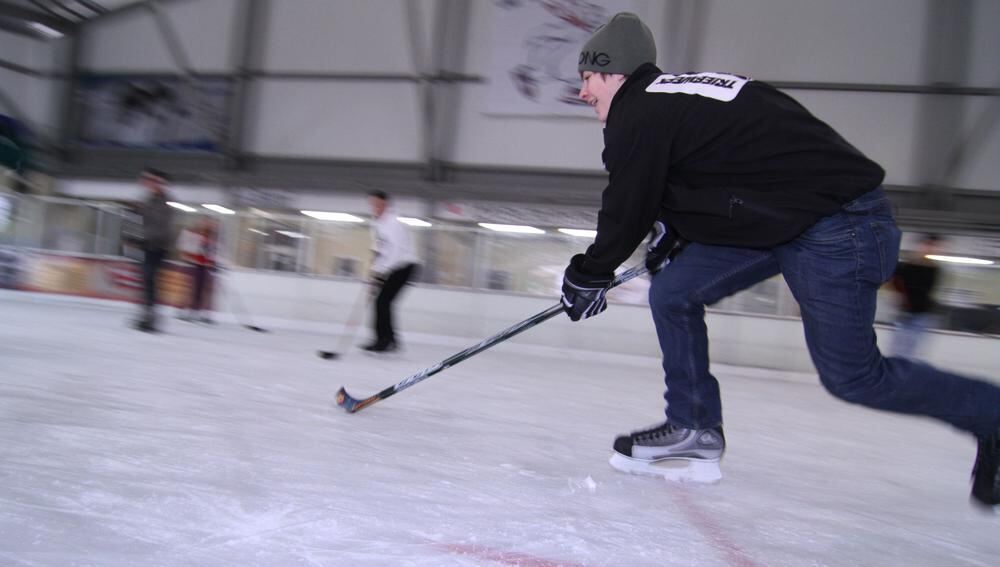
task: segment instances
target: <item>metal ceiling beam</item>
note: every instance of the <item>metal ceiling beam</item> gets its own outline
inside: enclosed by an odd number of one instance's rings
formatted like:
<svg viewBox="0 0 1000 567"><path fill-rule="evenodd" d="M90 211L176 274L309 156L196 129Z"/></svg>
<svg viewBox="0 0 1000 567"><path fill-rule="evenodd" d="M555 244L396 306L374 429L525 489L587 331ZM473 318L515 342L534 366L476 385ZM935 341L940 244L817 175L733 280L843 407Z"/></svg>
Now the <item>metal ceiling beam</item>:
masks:
<svg viewBox="0 0 1000 567"><path fill-rule="evenodd" d="M257 102L254 97L252 69L259 67L263 57L263 50L259 47L267 42L267 24L264 12L265 5L262 0L245 0L245 7L236 6L238 23L234 32L230 55L231 65L235 72L233 99L229 109L229 122L224 147L229 169L242 169L244 165L245 137L248 116L257 114L248 112L249 108Z"/></svg>
<svg viewBox="0 0 1000 567"><path fill-rule="evenodd" d="M922 97L917 126L917 134L914 138L918 178L926 187L925 196L934 207L946 210L950 208L952 199L942 188L951 185L958 171L947 167L948 155L954 152L961 139L961 130L966 108L966 98L930 94ZM933 85L950 86L963 84L967 80L971 48L972 15L974 8L973 0L930 0L928 4L927 31L925 36L924 69L926 82Z"/></svg>
<svg viewBox="0 0 1000 567"><path fill-rule="evenodd" d="M139 0L135 2L124 4L115 8L107 9L102 13L93 17L87 19L83 24L90 24L95 22L99 22L130 14L139 10L149 9L148 3L157 2L166 2L175 3L183 1L195 1L193 0ZM238 5L243 1L239 0L235 3Z"/></svg>
<svg viewBox="0 0 1000 567"><path fill-rule="evenodd" d="M74 139L81 130L79 107L75 96L79 83L82 51L81 46L82 34L75 34L65 38L67 55L62 73L67 79L63 85L63 90L60 96L60 116L57 125L57 152L60 160L68 162L74 158L73 151Z"/></svg>
<svg viewBox="0 0 1000 567"><path fill-rule="evenodd" d="M433 142L436 126L436 113L437 105L432 95L431 84L426 78L432 71L434 64L431 58L422 27L421 3L405 0L400 0L407 16L408 36L410 47L411 62L419 77L418 86L418 93L421 122L421 142L420 153L426 169L425 177L432 180L435 176L434 165L436 159ZM431 33L432 37L442 31L437 28L437 20Z"/></svg>
<svg viewBox="0 0 1000 567"><path fill-rule="evenodd" d="M67 5L57 0L50 0L51 6L44 4L38 0L30 0L33 4L37 5L59 17L66 19L71 22L77 22L85 20L86 16L72 9ZM69 17L59 13L59 10L69 14Z"/></svg>
<svg viewBox="0 0 1000 567"><path fill-rule="evenodd" d="M53 9L39 0L29 0L31 4L32 4L43 11L56 18L65 19L65 16L58 13Z"/></svg>
<svg viewBox="0 0 1000 567"><path fill-rule="evenodd" d="M45 77L49 75L32 69L0 58L0 68L6 69L13 72L33 77Z"/></svg>
<svg viewBox="0 0 1000 567"><path fill-rule="evenodd" d="M38 11L26 8L6 2L0 2L0 15L9 18L43 24L67 35L75 31L76 27L62 18L60 18Z"/></svg>
<svg viewBox="0 0 1000 567"><path fill-rule="evenodd" d="M434 65L431 86L431 94L438 104L436 128L432 142L433 153L437 161L434 165L436 172L435 179L444 179L442 166L453 159L459 126L458 109L462 92L457 83L468 82L457 70L464 68L464 58L468 50L468 35L471 19L469 2L465 0L439 0L436 18L438 33L434 33L433 56Z"/></svg>
<svg viewBox="0 0 1000 567"><path fill-rule="evenodd" d="M45 41L46 39L39 33L32 30L25 25L22 21L13 19L6 19L0 18L0 31L2 31L18 35L38 41Z"/></svg>
<svg viewBox="0 0 1000 567"><path fill-rule="evenodd" d="M109 9L93 1L89 0L75 0L80 4L86 7L96 14L100 15L109 12Z"/></svg>
<svg viewBox="0 0 1000 567"><path fill-rule="evenodd" d="M191 77L195 72L178 33L165 12L161 3L159 0L149 0L143 4L153 13L157 27L163 40L175 63L179 68L184 76Z"/></svg>

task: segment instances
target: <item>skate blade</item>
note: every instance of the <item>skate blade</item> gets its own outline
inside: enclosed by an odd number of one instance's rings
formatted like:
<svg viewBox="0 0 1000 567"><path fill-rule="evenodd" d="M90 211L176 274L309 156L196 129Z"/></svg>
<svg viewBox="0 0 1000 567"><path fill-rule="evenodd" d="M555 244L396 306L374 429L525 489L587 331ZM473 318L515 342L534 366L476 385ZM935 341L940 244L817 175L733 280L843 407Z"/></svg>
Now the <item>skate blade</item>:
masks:
<svg viewBox="0 0 1000 567"><path fill-rule="evenodd" d="M711 484L718 483L722 477L718 461L710 461L674 458L654 461L630 458L615 452L608 462L614 469L631 474L660 477L673 482Z"/></svg>

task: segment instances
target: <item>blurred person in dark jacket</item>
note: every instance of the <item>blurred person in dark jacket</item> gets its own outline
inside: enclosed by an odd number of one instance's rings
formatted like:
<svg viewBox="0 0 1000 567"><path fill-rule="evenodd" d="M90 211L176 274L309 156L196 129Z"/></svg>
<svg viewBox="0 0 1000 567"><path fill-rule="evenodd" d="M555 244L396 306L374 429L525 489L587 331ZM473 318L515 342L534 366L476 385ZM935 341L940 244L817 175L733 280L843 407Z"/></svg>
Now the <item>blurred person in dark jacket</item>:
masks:
<svg viewBox="0 0 1000 567"><path fill-rule="evenodd" d="M899 295L898 306L898 315L892 350L895 356L913 359L923 358L918 351L927 329L933 324L935 303L933 296L934 290L940 279L940 267L928 256L939 254L943 240L936 234L928 234L921 237L915 256L912 260L898 264L891 283Z"/></svg>
<svg viewBox="0 0 1000 567"><path fill-rule="evenodd" d="M157 280L160 269L169 251L172 235L173 209L167 203L166 186L170 178L164 172L147 167L140 176L140 182L149 192L142 209L143 231L142 241L143 259L143 311L135 326L140 330L150 332L157 331L156 307L157 299Z"/></svg>

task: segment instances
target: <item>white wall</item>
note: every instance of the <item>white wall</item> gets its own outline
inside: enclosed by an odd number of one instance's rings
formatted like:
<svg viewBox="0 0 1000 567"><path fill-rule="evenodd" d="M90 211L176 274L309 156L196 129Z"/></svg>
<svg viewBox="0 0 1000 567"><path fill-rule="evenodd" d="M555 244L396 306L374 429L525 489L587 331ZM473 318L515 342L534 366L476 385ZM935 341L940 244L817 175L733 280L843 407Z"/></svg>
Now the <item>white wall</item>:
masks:
<svg viewBox="0 0 1000 567"><path fill-rule="evenodd" d="M417 87L414 83L394 82L338 82L263 80L259 84L247 144L250 151L264 155L385 161L419 161L421 126L418 107Z"/></svg>
<svg viewBox="0 0 1000 567"><path fill-rule="evenodd" d="M268 39L264 46L264 69L274 71L332 71L366 73L412 73L414 69L411 56L407 18L402 0L337 1L323 0L296 0L292 2L269 0L266 11Z"/></svg>
<svg viewBox="0 0 1000 567"><path fill-rule="evenodd" d="M923 45L925 41L927 0L848 0L803 2L799 0L709 0L705 3L708 14L707 29L701 34L702 48L700 68L745 74L761 80L897 84L920 84L923 80Z"/></svg>
<svg viewBox="0 0 1000 567"><path fill-rule="evenodd" d="M772 81L812 81L919 85L925 82L929 0L852 0L803 2L799 0L699 0L706 17L704 28L696 30L699 47L694 65L703 69L733 71ZM252 152L272 156L414 162L422 160L424 124L419 88L413 82L357 80L293 80L270 78L255 81L250 95L246 142ZM417 73L410 37L409 15L416 14L425 49L430 49L437 0L368 0L265 0L262 16L265 32L257 40L263 69L272 72ZM470 165L600 171L601 126L592 119L498 116L485 114L489 84L490 54L494 2L469 0L469 44L460 58L462 67L448 70L484 77L485 83L438 86L439 90L456 89L455 103L440 112L457 117L454 142L444 160ZM921 184L915 146L935 142L918 138L921 108L919 95L830 92L794 90L790 93L885 167L888 183ZM148 11L136 10L89 26L83 38L82 67L97 72L173 72L177 70ZM164 4L196 69L206 72L230 70L239 54L231 53L236 16L245 6L237 0L184 0ZM995 87L1000 78L995 55L1000 49L994 23L1000 19L1000 2L981 0L974 2L969 83ZM958 185L978 189L999 189L998 126L992 125L988 139L958 176ZM673 44L670 2L637 0L635 5L657 36L661 62L678 58L662 50ZM972 127L993 98L968 98L967 128Z"/></svg>
<svg viewBox="0 0 1000 567"><path fill-rule="evenodd" d="M22 113L29 126L47 136L54 136L58 120L59 89L61 81L45 77L33 76L0 68L0 87L7 96L13 100L17 112ZM57 51L64 42L60 40L42 41L6 32L0 30L0 58L9 62L40 73L51 72L55 67ZM12 115L16 112L14 108L6 108L0 102L0 113Z"/></svg>
<svg viewBox="0 0 1000 567"><path fill-rule="evenodd" d="M998 66L996 54L1000 52L1000 36L996 32L996 25L1000 20L1000 3L993 0L976 0L972 25L971 41L973 46L969 63L970 83L976 86L991 88L1000 88L1000 66Z"/></svg>
<svg viewBox="0 0 1000 567"><path fill-rule="evenodd" d="M153 13L148 10L134 10L103 21L99 20L85 27L81 40L81 66L85 71L102 72L160 73L177 73L179 69L160 33ZM179 35L186 54L195 70L208 73L230 71L230 61L233 24L236 9L241 7L238 0L183 0L161 3L168 18Z"/></svg>

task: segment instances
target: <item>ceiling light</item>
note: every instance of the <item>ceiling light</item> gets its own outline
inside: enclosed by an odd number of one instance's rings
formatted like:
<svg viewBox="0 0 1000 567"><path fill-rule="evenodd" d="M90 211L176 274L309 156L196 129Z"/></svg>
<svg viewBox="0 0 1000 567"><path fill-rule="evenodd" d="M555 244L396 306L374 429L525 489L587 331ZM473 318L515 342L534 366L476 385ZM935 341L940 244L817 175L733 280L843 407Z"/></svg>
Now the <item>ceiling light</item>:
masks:
<svg viewBox="0 0 1000 567"><path fill-rule="evenodd" d="M260 216L264 218L272 219L273 215L266 211L254 207L250 207L249 212L254 215Z"/></svg>
<svg viewBox="0 0 1000 567"><path fill-rule="evenodd" d="M559 232L572 236L578 237L595 238L597 233L596 230L585 229L581 229L559 228L558 231Z"/></svg>
<svg viewBox="0 0 1000 567"><path fill-rule="evenodd" d="M62 38L65 34L55 29L41 23L35 22L28 22L27 26L32 29L44 35L49 38L55 39Z"/></svg>
<svg viewBox="0 0 1000 567"><path fill-rule="evenodd" d="M428 222L418 218L408 217L397 217L397 220L401 222L410 226L419 227L429 227L433 225Z"/></svg>
<svg viewBox="0 0 1000 567"><path fill-rule="evenodd" d="M258 229L252 228L249 229L249 231L263 236L267 236L269 234L266 232Z"/></svg>
<svg viewBox="0 0 1000 567"><path fill-rule="evenodd" d="M222 214L226 215L230 215L235 214L235 211L220 205L214 204L202 204L201 206L209 210Z"/></svg>
<svg viewBox="0 0 1000 567"><path fill-rule="evenodd" d="M305 215L320 220L342 222L350 222L357 223L364 222L364 219L350 214L338 212L317 211L305 210L301 210L300 212Z"/></svg>
<svg viewBox="0 0 1000 567"><path fill-rule="evenodd" d="M940 255L926 255L926 259L942 262L976 265L991 265L996 262L990 260L967 257Z"/></svg>
<svg viewBox="0 0 1000 567"><path fill-rule="evenodd" d="M500 224L488 223L478 223L478 225L484 228L495 231L512 233L533 234L545 234L544 230L529 226L521 225Z"/></svg>
<svg viewBox="0 0 1000 567"><path fill-rule="evenodd" d="M290 238L301 239L308 238L307 236L301 233L293 231L283 230L277 230L276 233L281 234Z"/></svg>
<svg viewBox="0 0 1000 567"><path fill-rule="evenodd" d="M181 203L170 201L168 201L167 204L172 207L179 209L186 212L196 212L196 209L187 205Z"/></svg>

